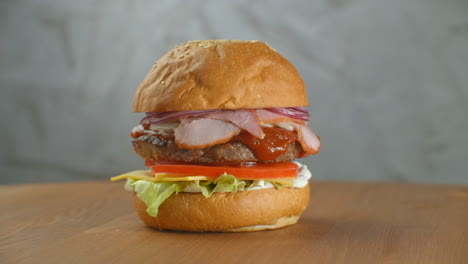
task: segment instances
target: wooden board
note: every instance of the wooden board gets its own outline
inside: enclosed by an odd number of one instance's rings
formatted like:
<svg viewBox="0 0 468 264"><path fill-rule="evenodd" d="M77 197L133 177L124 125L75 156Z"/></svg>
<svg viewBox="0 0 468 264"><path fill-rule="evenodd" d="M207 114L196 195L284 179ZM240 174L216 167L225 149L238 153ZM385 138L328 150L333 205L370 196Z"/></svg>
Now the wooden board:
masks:
<svg viewBox="0 0 468 264"><path fill-rule="evenodd" d="M5 185L0 187L0 263L7 263L468 263L468 186L452 186L372 183L313 182L311 204L298 225L278 230L247 233L185 233L156 231L144 226L133 211L131 195L123 189L122 183L95 182L89 183L47 184L41 185Z"/></svg>

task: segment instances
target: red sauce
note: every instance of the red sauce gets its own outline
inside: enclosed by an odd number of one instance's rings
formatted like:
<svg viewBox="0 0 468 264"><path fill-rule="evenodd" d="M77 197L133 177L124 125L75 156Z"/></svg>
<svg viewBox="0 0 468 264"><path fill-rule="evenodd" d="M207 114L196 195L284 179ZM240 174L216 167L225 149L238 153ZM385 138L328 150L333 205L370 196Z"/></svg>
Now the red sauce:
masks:
<svg viewBox="0 0 468 264"><path fill-rule="evenodd" d="M137 138L148 133L144 131L145 130L149 130L150 125L149 123L146 123L142 124L144 130L143 131L139 131L133 132L130 133L130 136L134 138Z"/></svg>
<svg viewBox="0 0 468 264"><path fill-rule="evenodd" d="M287 151L289 145L293 143L297 140L297 136L296 132L287 130L286 129L273 127L272 128L266 127L261 128L265 134L265 138L261 139L255 137L251 134L245 131L241 132L239 135L235 136L232 140L241 142L249 147L254 153L257 158L265 161L270 160L274 160Z"/></svg>
<svg viewBox="0 0 468 264"><path fill-rule="evenodd" d="M130 135L132 138L137 138L143 135L148 134L143 131L138 131L136 132L131 132Z"/></svg>

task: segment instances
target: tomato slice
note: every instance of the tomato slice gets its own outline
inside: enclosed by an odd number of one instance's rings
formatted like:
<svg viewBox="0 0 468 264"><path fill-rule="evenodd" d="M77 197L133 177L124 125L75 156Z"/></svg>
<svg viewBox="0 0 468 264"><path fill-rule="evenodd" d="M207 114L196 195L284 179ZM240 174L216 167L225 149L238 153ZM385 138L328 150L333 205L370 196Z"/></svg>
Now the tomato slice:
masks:
<svg viewBox="0 0 468 264"><path fill-rule="evenodd" d="M155 162L147 161L146 164L151 167L154 173L166 173L177 176L205 176L214 179L225 173L233 175L238 178L243 179L268 179L289 178L293 178L297 177L298 171L298 167L295 163L289 162L272 163L262 164L256 164L249 166L210 166L187 164L177 163L179 164L167 163L155 164Z"/></svg>

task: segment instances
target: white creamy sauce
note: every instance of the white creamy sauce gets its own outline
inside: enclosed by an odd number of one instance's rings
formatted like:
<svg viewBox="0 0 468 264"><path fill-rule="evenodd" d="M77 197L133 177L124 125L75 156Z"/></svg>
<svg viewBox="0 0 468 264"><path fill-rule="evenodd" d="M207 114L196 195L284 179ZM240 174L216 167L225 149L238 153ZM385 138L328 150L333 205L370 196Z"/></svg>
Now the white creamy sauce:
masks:
<svg viewBox="0 0 468 264"><path fill-rule="evenodd" d="M134 190L130 185L130 181L131 180L127 179L125 184L124 186L125 190L132 192L134 192Z"/></svg>
<svg viewBox="0 0 468 264"><path fill-rule="evenodd" d="M179 121L174 121L176 122L168 122L156 124L151 124L149 128L152 130L163 130L174 129L178 127L180 123Z"/></svg>
<svg viewBox="0 0 468 264"><path fill-rule="evenodd" d="M140 124L141 125L134 126L132 129L132 134L140 132L144 132L145 131L144 127Z"/></svg>
<svg viewBox="0 0 468 264"><path fill-rule="evenodd" d="M150 124L150 126L148 130L144 130L146 129L140 124L132 128L132 133L143 132L147 134L155 134L153 130L168 130L177 128L178 125L179 127L180 122L178 121L174 122L169 122L157 124Z"/></svg>
<svg viewBox="0 0 468 264"><path fill-rule="evenodd" d="M278 122L280 123L268 124L262 124L262 127L280 127L287 130L292 131L296 130L295 129L294 125L293 127L293 122Z"/></svg>
<svg viewBox="0 0 468 264"><path fill-rule="evenodd" d="M275 125L282 128L290 131L294 131L295 129L295 127L294 127L292 122L279 122L281 123L276 123Z"/></svg>
<svg viewBox="0 0 468 264"><path fill-rule="evenodd" d="M297 188L301 188L306 186L307 185L309 180L312 178L312 174L311 173L308 169L307 166L298 162L294 161L294 163L298 165L299 173L298 172L298 177L295 179L293 187Z"/></svg>

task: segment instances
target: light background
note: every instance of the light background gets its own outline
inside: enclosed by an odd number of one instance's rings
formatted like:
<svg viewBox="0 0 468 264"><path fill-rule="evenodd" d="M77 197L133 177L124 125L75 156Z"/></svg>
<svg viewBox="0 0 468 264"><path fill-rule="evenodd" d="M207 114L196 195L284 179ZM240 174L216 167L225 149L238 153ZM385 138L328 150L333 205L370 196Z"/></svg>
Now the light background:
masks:
<svg viewBox="0 0 468 264"><path fill-rule="evenodd" d="M88 180L106 180L114 174L141 168L144 162L132 152L129 131L143 115L131 113L131 103L135 89L157 58L181 42L194 39L256 39L268 42L295 65L307 84L311 115L311 126L321 137L323 146L321 154L302 160L310 166L316 180L376 180L468 184L468 0L340 0L316 1L129 1L0 1L0 139L0 183Z"/></svg>

